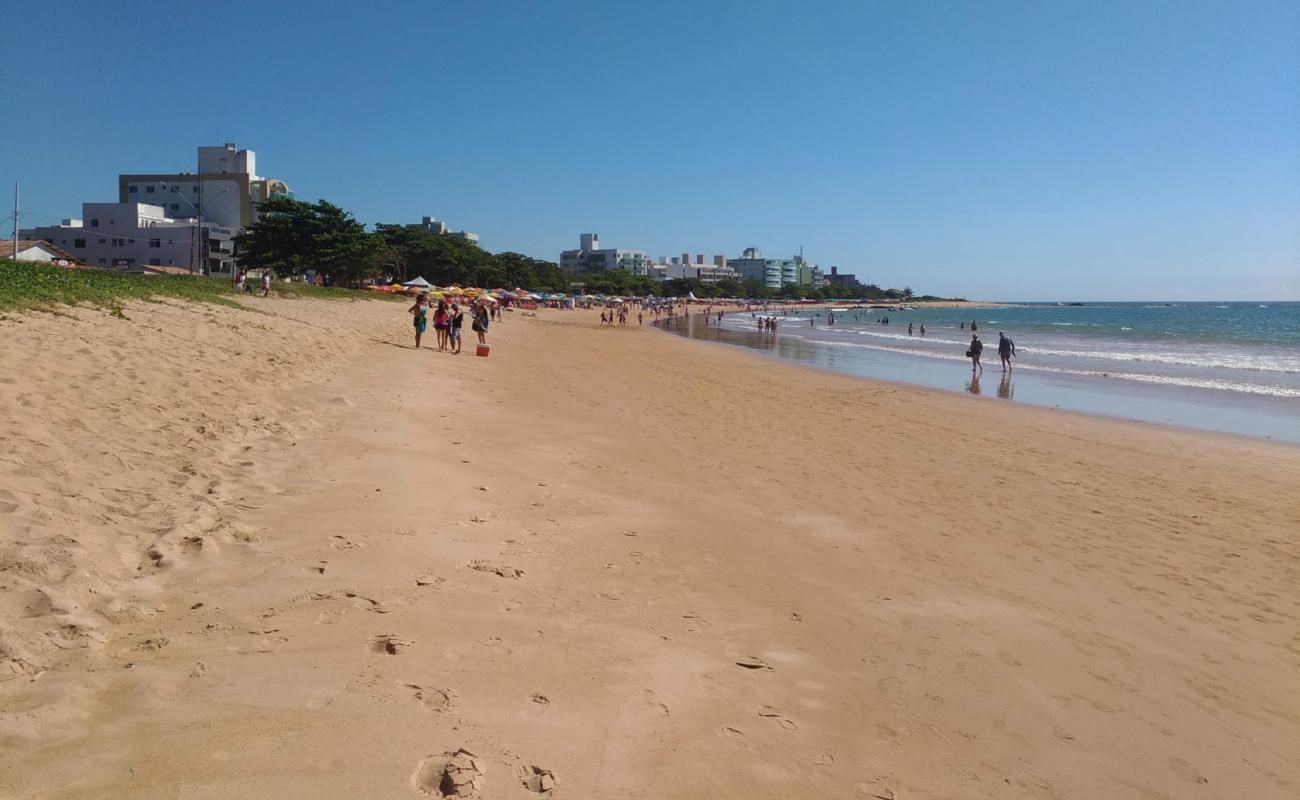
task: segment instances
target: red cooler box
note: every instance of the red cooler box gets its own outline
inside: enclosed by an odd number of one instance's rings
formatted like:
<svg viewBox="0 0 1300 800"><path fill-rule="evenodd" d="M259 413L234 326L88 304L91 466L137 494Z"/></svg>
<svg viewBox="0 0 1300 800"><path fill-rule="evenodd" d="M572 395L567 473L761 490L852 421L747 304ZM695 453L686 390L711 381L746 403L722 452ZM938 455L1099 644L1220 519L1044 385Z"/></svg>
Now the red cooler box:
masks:
<svg viewBox="0 0 1300 800"><path fill-rule="evenodd" d="M480 357L489 357L491 348L490 344L484 343L478 343L476 347L476 355Z"/></svg>

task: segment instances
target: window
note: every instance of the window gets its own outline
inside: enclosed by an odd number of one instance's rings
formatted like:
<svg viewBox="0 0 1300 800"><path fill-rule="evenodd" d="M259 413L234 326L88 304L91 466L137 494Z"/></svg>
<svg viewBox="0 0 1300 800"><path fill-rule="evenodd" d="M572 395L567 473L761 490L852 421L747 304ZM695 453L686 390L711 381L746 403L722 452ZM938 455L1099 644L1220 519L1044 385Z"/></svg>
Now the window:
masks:
<svg viewBox="0 0 1300 800"><path fill-rule="evenodd" d="M91 227L95 228L99 227L99 220L96 218L91 218L90 223Z"/></svg>
<svg viewBox="0 0 1300 800"><path fill-rule="evenodd" d="M196 194L199 192L199 187L200 186L196 185L192 187L192 192Z"/></svg>
<svg viewBox="0 0 1300 800"><path fill-rule="evenodd" d="M180 206L176 203L172 203L169 208L173 211L177 211L179 207Z"/></svg>
<svg viewBox="0 0 1300 800"><path fill-rule="evenodd" d="M173 193L178 193L180 187L173 185L170 188L170 192Z"/></svg>
<svg viewBox="0 0 1300 800"><path fill-rule="evenodd" d="M107 240L103 238L98 238L98 243L102 245L106 243Z"/></svg>
<svg viewBox="0 0 1300 800"><path fill-rule="evenodd" d="M161 248L161 239L150 239L149 242L149 247L154 248Z"/></svg>
<svg viewBox="0 0 1300 800"><path fill-rule="evenodd" d="M128 187L128 193L132 194L136 194L138 189L138 187L134 185L132 185Z"/></svg>
<svg viewBox="0 0 1300 800"><path fill-rule="evenodd" d="M135 239L133 238L131 238L126 241L130 244L135 244Z"/></svg>
<svg viewBox="0 0 1300 800"><path fill-rule="evenodd" d="M82 248L86 247L86 241L83 237L78 239L74 239L74 246L77 248Z"/></svg>
<svg viewBox="0 0 1300 800"><path fill-rule="evenodd" d="M103 258L98 259L98 261L99 264L105 264L106 262L107 261Z"/></svg>
<svg viewBox="0 0 1300 800"><path fill-rule="evenodd" d="M160 266L160 259L156 258L149 259L149 264L155 266Z"/></svg>
<svg viewBox="0 0 1300 800"><path fill-rule="evenodd" d="M146 187L146 193L151 193L149 194L155 193L155 187L151 185Z"/></svg>

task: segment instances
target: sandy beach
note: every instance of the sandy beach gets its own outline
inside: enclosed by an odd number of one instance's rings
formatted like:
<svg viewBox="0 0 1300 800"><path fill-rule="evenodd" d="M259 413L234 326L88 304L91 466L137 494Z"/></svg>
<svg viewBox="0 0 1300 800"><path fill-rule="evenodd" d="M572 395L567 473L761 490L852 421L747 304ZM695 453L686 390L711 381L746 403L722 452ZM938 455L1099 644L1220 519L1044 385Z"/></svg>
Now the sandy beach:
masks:
<svg viewBox="0 0 1300 800"><path fill-rule="evenodd" d="M413 350L402 304L249 298L246 310L175 303L128 303L123 320L89 307L0 319L0 798L394 798L444 795L444 755L464 749L462 795L489 798L1293 798L1300 792L1300 447L1097 418L828 374L645 328L598 329L596 311L513 313L491 328L491 358Z"/></svg>

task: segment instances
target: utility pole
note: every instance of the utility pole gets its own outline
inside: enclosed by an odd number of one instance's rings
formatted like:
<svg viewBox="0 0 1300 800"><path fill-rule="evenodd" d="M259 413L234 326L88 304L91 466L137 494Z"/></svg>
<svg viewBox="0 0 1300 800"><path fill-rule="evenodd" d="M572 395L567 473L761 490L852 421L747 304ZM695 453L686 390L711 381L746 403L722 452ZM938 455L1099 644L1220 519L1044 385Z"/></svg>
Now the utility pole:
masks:
<svg viewBox="0 0 1300 800"><path fill-rule="evenodd" d="M18 181L15 181L14 207L13 218L13 231L12 256L15 261L18 259L19 245L19 193L20 185Z"/></svg>
<svg viewBox="0 0 1300 800"><path fill-rule="evenodd" d="M203 272L202 268L204 260L202 239L203 239L202 219L203 197L201 151L196 156L196 176L198 183L198 203L196 207L195 247L197 255L197 259L200 263L199 274Z"/></svg>

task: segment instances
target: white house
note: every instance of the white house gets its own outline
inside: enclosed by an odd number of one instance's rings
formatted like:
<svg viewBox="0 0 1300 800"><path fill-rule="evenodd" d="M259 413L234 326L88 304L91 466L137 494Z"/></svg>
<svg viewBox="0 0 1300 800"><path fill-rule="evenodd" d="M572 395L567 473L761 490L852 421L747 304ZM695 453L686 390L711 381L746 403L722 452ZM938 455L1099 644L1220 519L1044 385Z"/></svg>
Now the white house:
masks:
<svg viewBox="0 0 1300 800"><path fill-rule="evenodd" d="M64 219L61 225L32 228L32 237L52 244L89 266L137 269L147 266L170 267L202 274L230 274L234 264L231 231L206 221L200 227L194 219L177 219L168 218L160 206L142 203L126 202L122 203L83 203L83 219Z"/></svg>

